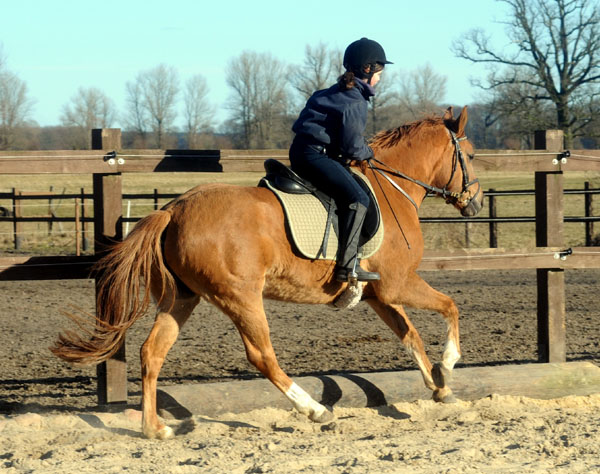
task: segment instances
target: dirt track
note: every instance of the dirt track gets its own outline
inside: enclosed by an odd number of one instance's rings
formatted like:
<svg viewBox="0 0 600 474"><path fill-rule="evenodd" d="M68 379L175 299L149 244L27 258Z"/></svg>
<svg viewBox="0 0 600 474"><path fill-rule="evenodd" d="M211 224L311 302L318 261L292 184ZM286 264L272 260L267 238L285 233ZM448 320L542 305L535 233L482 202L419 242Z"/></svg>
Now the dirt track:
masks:
<svg viewBox="0 0 600 474"><path fill-rule="evenodd" d="M0 340L3 359L0 381L0 413L11 414L39 410L55 412L95 409L95 367L71 367L53 357L47 348L68 321L60 312L76 306L88 311L93 310L93 283L89 281L65 281L40 282L0 282L0 318L2 330ZM416 368L392 333L366 304L362 303L354 310L342 311L327 307L266 302L274 346L281 365L290 375L296 375L412 369ZM528 362L536 361L536 271L512 272L428 272L423 275L434 287L452 296L460 308L463 357L458 366ZM196 310L167 359L158 385L254 377L258 374L247 362L239 336L230 321L208 304L202 303ZM600 334L598 297L600 271L596 270L566 271L567 315L567 360L587 360L600 365ZM152 317L148 316L130 330L127 342L130 406L137 409L140 389L138 351L150 328ZM432 361L438 360L443 346L445 326L441 318L434 313L410 310L409 314L424 340Z"/></svg>

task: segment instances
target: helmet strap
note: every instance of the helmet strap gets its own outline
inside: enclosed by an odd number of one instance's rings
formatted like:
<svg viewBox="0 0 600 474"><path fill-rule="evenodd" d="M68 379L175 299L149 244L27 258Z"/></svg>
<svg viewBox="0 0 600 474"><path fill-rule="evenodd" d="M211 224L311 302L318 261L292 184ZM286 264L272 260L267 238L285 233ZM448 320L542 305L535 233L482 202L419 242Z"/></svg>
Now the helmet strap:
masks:
<svg viewBox="0 0 600 474"><path fill-rule="evenodd" d="M375 72L375 67L374 69L373 65L367 65L363 70L367 84L371 85L371 80Z"/></svg>

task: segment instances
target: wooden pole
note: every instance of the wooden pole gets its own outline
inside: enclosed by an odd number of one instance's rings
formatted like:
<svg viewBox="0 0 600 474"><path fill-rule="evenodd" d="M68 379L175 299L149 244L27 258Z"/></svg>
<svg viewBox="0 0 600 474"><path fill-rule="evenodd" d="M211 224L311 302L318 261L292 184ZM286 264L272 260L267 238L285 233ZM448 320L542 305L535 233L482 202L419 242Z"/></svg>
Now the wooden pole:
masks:
<svg viewBox="0 0 600 474"><path fill-rule="evenodd" d="M122 149L121 142L121 129L109 128L107 129L92 129L91 134L91 148L94 150L101 150L114 151Z"/></svg>
<svg viewBox="0 0 600 474"><path fill-rule="evenodd" d="M590 221L585 223L585 246L592 246L593 234L594 229L593 222ZM585 217L590 217L593 215L592 198L592 194L588 192L584 194ZM584 190L589 192L590 188L590 182L586 181L584 184Z"/></svg>
<svg viewBox="0 0 600 474"><path fill-rule="evenodd" d="M81 218L81 230L82 244L82 248L84 252L89 249L88 236L87 229L88 231L88 225L86 221L86 208L85 189L81 187L81 198L80 196L81 210L80 214Z"/></svg>
<svg viewBox="0 0 600 474"><path fill-rule="evenodd" d="M80 222L80 207L79 198L74 198L75 211L74 209L75 215L75 220L74 224L75 234L75 239L76 255L79 256L81 255L81 245Z"/></svg>
<svg viewBox="0 0 600 474"><path fill-rule="evenodd" d="M113 173L109 174L93 174L94 212L94 249L96 256L102 255L110 244L122 239L122 177L120 173ZM122 345L112 358L97 366L98 385L97 389L99 405L127 402L127 372L125 346L124 340ZM111 145L116 144L116 140L120 141L120 137L116 137L115 129L109 129L110 133L104 133L106 130L92 130L92 143L96 149L112 149ZM98 296L98 280L100 275L96 275L96 296ZM103 141L104 137L108 140L107 144Z"/></svg>
<svg viewBox="0 0 600 474"><path fill-rule="evenodd" d="M20 219L22 217L21 206L21 201L18 196L19 196L23 193L14 188L12 190L12 200L13 222L14 244L15 250L21 250L21 239L22 225Z"/></svg>
<svg viewBox="0 0 600 474"><path fill-rule="evenodd" d="M564 270L558 269L537 269L537 276L538 358L540 362L562 362L566 360L566 332ZM563 204L563 171L539 171L535 173L536 205L536 246L541 247L564 247L563 223L564 219ZM562 131L556 130L535 132L535 148L559 152L563 150L563 144Z"/></svg>
<svg viewBox="0 0 600 474"><path fill-rule="evenodd" d="M497 231L497 222L489 222L489 244L490 248L498 248ZM492 195L488 195L489 216L492 220L497 217L496 196ZM496 189L490 189L489 192L494 192Z"/></svg>

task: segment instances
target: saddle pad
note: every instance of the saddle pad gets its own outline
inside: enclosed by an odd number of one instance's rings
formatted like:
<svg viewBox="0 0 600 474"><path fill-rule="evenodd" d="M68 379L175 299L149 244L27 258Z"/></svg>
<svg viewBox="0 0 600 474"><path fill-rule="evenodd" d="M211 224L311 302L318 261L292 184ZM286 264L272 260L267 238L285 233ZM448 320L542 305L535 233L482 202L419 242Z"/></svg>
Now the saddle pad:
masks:
<svg viewBox="0 0 600 474"><path fill-rule="evenodd" d="M329 234L326 249L326 257L319 253L324 239L327 220L327 212L322 203L313 194L289 194L275 188L265 179L265 185L276 194L284 209L292 238L297 249L304 256L311 259L335 260L339 243L332 225ZM379 228L374 236L359 249L359 258L368 258L378 250L383 240L383 222L380 222ZM350 170L356 174L371 187L370 183L362 173Z"/></svg>

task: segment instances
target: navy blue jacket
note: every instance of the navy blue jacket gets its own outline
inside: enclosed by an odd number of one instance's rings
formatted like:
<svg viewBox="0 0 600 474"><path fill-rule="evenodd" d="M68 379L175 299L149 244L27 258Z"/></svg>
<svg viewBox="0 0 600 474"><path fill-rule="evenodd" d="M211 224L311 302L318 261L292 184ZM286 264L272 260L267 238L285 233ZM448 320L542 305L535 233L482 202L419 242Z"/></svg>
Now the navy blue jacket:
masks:
<svg viewBox="0 0 600 474"><path fill-rule="evenodd" d="M332 157L342 156L343 158L355 160L365 160L373 157L373 152L367 144L363 135L366 127L369 98L375 94L372 87L361 81L355 80L356 85L348 90L343 90L336 84L327 89L317 91L309 99L292 128L296 135L295 141L307 144L324 146L327 150L327 154Z"/></svg>

